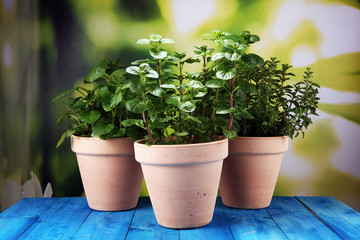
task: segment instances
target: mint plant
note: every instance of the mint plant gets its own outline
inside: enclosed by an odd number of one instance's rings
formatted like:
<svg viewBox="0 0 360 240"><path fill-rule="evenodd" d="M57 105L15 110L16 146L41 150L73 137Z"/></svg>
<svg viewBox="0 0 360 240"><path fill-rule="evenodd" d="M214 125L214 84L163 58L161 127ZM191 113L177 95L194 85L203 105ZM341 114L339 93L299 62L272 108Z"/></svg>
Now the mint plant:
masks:
<svg viewBox="0 0 360 240"><path fill-rule="evenodd" d="M213 110L209 105L213 103L216 95L209 91L210 87L217 88L222 87L217 85L215 80L207 82L214 73L207 73L207 63L213 50L204 46L195 48L196 57L187 57L187 53L169 52L163 46L168 43L172 44L174 41L156 34L151 34L148 39L141 39L136 43L149 45L151 58L133 62L134 66L126 68L127 72L138 77L131 81L139 87L131 89L139 97L127 102L126 106L129 111L142 114L144 126L148 134L149 140L147 144L172 144L205 142L213 140L221 133L221 121L215 118ZM201 63L202 58L202 72L189 73L184 70L187 64ZM222 123L227 122L224 118Z"/></svg>
<svg viewBox="0 0 360 240"><path fill-rule="evenodd" d="M53 100L53 102L68 94L72 94L67 100L66 104L68 109L57 121L57 124L61 124L65 118L69 119L71 124L67 130L62 135L57 145L58 148L66 138L72 135L87 137L97 137L104 139L118 137L130 137L134 139L138 139L146 135L142 130L141 116L128 111L125 106L125 102L133 98L132 91L130 90L132 86L129 82L125 69L119 66L119 59L114 61L104 60L93 67L91 71L83 80L82 84L62 93Z"/></svg>

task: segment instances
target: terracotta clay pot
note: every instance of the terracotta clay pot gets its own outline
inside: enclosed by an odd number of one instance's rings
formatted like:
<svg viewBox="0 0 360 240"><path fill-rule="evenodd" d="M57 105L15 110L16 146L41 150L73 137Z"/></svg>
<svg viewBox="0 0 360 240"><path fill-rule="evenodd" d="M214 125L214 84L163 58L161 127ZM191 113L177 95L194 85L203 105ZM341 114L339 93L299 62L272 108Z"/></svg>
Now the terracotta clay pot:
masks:
<svg viewBox="0 0 360 240"><path fill-rule="evenodd" d="M71 145L72 151L76 153L81 176L85 192L89 207L95 210L104 211L119 211L134 208L137 204L143 179L143 176L140 164L134 159L133 141L129 138L115 138L104 140L96 138L71 136Z"/></svg>
<svg viewBox="0 0 360 240"><path fill-rule="evenodd" d="M141 163L150 198L155 214L158 223L165 227L179 229L201 227L211 222L214 210L218 189L223 160L228 154L228 139L220 139L222 140L212 142L195 144L169 145L159 145L145 146L144 140L135 142L135 159Z"/></svg>
<svg viewBox="0 0 360 240"><path fill-rule="evenodd" d="M288 148L288 136L280 137L240 137L234 140L229 140L229 155L224 161L220 183L220 190L223 203L227 206L235 208L253 209L264 208L270 205L279 172L283 154Z"/></svg>

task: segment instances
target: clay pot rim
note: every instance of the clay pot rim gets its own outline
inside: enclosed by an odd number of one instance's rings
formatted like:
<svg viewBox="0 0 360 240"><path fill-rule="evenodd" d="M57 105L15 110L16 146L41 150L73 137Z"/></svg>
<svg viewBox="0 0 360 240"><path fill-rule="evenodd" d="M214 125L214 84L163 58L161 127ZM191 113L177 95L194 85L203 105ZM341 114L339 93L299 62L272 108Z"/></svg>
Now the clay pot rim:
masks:
<svg viewBox="0 0 360 240"><path fill-rule="evenodd" d="M148 139L141 139L134 142L134 146L135 145L138 147L158 148L175 148L179 147L183 148L187 148L202 147L207 146L216 145L220 143L224 143L228 141L228 140L225 136L221 136L217 139L219 140L208 142L200 143L182 144L165 144L151 145L149 146L145 145L145 142L150 140Z"/></svg>
<svg viewBox="0 0 360 240"><path fill-rule="evenodd" d="M88 137L73 135L71 135L71 138L82 140L90 141L94 140L95 141L103 140L104 141L110 141L125 140L132 139L129 137L117 137L105 139L102 139L98 137Z"/></svg>
<svg viewBox="0 0 360 240"><path fill-rule="evenodd" d="M290 138L286 135L282 136L269 136L267 137L263 136L257 137L253 136L255 137L249 136L240 136L235 139L231 139L234 140L238 139L247 140L267 140L282 139L286 139Z"/></svg>

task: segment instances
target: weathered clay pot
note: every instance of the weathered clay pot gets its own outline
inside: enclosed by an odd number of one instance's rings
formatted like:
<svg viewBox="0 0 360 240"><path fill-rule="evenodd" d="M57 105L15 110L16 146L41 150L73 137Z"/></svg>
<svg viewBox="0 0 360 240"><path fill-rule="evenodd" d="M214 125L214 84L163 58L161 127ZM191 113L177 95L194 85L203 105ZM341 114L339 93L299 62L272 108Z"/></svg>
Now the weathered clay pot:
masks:
<svg viewBox="0 0 360 240"><path fill-rule="evenodd" d="M253 209L264 208L270 205L279 172L283 154L288 148L288 136L280 137L240 137L234 140L229 140L229 156L224 160L220 183L220 190L223 203L227 206L235 208Z"/></svg>
<svg viewBox="0 0 360 240"><path fill-rule="evenodd" d="M214 210L218 189L223 159L228 155L228 139L221 140L207 143L175 145L159 145L145 146L144 140L135 142L135 157L141 164L151 201L155 214L158 223L164 227L180 229L189 228L193 228L203 226L211 222Z"/></svg>
<svg viewBox="0 0 360 240"><path fill-rule="evenodd" d="M143 177L140 164L136 162L134 157L133 142L130 138L115 138L104 140L96 138L71 136L71 144L72 150L76 153L81 176L87 200L90 208L101 211L116 211L125 210L133 208L137 205Z"/></svg>

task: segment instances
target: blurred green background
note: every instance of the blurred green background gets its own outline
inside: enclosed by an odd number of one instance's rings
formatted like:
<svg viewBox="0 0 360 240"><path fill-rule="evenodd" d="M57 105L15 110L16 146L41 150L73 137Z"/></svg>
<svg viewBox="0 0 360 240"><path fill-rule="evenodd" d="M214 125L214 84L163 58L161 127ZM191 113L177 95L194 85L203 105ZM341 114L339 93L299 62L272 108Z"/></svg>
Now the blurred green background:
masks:
<svg viewBox="0 0 360 240"><path fill-rule="evenodd" d="M56 150L56 142L67 126L58 126L54 123L64 110L64 105L60 102L52 103L51 99L61 92L74 86L76 82L84 77L99 60L120 58L122 64L127 65L133 60L147 56L147 49L135 45L138 39L145 38L151 33L157 33L175 40L178 51L193 52L193 46L203 44L203 34L215 29L237 32L248 30L261 37L261 42L254 45L250 50L266 58L274 56L293 65L300 80L303 69L311 65L315 73L315 79L322 87L320 94L319 117L314 118L314 123L307 131L304 139L296 139L290 142L290 148L284 157L275 192L276 195L319 195L334 196L360 211L360 26L360 1L352 0L180 0L61 0L57 1L35 0L20 1L14 0L1 0L0 9L0 191L8 178L22 186L30 177L30 171L36 172L43 187L51 181L55 197L83 195L83 190L75 156L70 150L69 140ZM141 194L147 195L144 186Z"/></svg>

